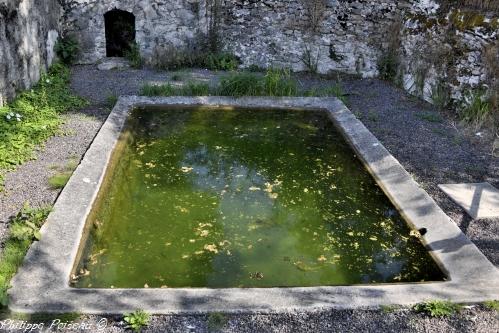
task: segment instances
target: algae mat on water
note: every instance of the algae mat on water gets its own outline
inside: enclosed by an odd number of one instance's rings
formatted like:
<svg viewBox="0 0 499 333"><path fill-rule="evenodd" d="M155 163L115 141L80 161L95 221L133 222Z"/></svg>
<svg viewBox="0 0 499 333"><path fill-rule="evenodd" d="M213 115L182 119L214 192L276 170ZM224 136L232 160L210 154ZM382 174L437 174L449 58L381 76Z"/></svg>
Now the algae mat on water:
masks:
<svg viewBox="0 0 499 333"><path fill-rule="evenodd" d="M72 281L74 286L92 288L265 287L340 285L368 283L436 281L445 278L414 232L410 230L324 112L291 110L209 109L146 109L133 111L88 222L92 227L82 257Z"/></svg>

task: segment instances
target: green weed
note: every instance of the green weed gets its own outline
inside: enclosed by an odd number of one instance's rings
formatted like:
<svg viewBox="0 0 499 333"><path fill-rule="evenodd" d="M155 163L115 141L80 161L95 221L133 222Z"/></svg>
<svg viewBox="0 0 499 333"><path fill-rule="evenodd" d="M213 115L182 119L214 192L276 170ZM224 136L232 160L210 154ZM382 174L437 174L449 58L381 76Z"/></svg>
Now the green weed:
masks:
<svg viewBox="0 0 499 333"><path fill-rule="evenodd" d="M185 96L205 96L210 95L210 88L209 84L191 81L181 88L180 89L180 95Z"/></svg>
<svg viewBox="0 0 499 333"><path fill-rule="evenodd" d="M118 96L114 94L109 94L106 98L106 105L109 109L113 109L116 104L118 100Z"/></svg>
<svg viewBox="0 0 499 333"><path fill-rule="evenodd" d="M377 113L372 110L369 110L367 115L367 119L372 122L377 122L379 119L379 117Z"/></svg>
<svg viewBox="0 0 499 333"><path fill-rule="evenodd" d="M460 305L448 301L438 300L432 300L417 304L414 306L414 310L419 313L424 313L433 317L447 317L452 315L457 312L461 309Z"/></svg>
<svg viewBox="0 0 499 333"><path fill-rule="evenodd" d="M61 64L54 64L48 73L42 75L38 84L32 89L22 93L10 104L0 108L0 186L1 186L5 172L15 169L19 165L34 158L34 150L36 146L43 143L57 132L62 121L60 114L68 110L82 107L88 103L84 100L72 94L69 88L70 73L68 68Z"/></svg>
<svg viewBox="0 0 499 333"><path fill-rule="evenodd" d="M467 105L463 107L460 113L462 121L468 124L474 125L477 128L481 127L485 121L491 117L491 105L488 99L484 90L477 90L469 92L466 96Z"/></svg>
<svg viewBox="0 0 499 333"><path fill-rule="evenodd" d="M181 74L175 73L177 74L173 74L171 78L172 81L181 81L183 80L183 76L179 75Z"/></svg>
<svg viewBox="0 0 499 333"><path fill-rule="evenodd" d="M144 62L140 52L140 48L139 44L135 43L130 44L130 49L128 50L124 53L124 57L129 61L132 68L142 68L143 66L143 62Z"/></svg>
<svg viewBox="0 0 499 333"><path fill-rule="evenodd" d="M164 97L172 96L176 95L177 88L176 88L170 84L163 84L159 85L153 84L145 84L141 89L140 94L144 96L166 96Z"/></svg>
<svg viewBox="0 0 499 333"><path fill-rule="evenodd" d="M383 313L387 313L386 314L395 312L396 311L399 309L399 306L395 305L381 305L380 307Z"/></svg>
<svg viewBox="0 0 499 333"><path fill-rule="evenodd" d="M0 257L0 304L6 307L8 300L7 291L10 286L10 281L21 264L29 247L34 240L40 239L40 235L39 230L45 221L52 208L50 207L44 207L37 209L31 208L27 202L24 207L16 216L11 219L11 233L5 244L3 251Z"/></svg>
<svg viewBox="0 0 499 333"><path fill-rule="evenodd" d="M397 79L398 71L400 65L400 61L396 53L392 51L387 51L380 56L378 60L377 67L379 74L379 76L381 79L393 82Z"/></svg>
<svg viewBox="0 0 499 333"><path fill-rule="evenodd" d="M52 189L63 189L71 177L72 173L70 172L62 172L55 175L54 175L49 178L49 184Z"/></svg>
<svg viewBox="0 0 499 333"><path fill-rule="evenodd" d="M209 53L204 60L204 64L208 69L213 70L233 71L237 69L240 63L238 59L232 54L228 53Z"/></svg>
<svg viewBox="0 0 499 333"><path fill-rule="evenodd" d="M264 78L264 89L262 95L271 96L296 96L298 91L297 86L296 80L291 77L291 71L287 69L277 69L269 68Z"/></svg>
<svg viewBox="0 0 499 333"><path fill-rule="evenodd" d="M484 306L489 309L492 310L499 311L499 300L490 300L492 301L488 301L484 302Z"/></svg>
<svg viewBox="0 0 499 333"><path fill-rule="evenodd" d="M73 64L77 57L80 51L80 47L78 41L72 36L68 36L63 38L58 39L55 45L54 50L60 61L65 64L69 65Z"/></svg>
<svg viewBox="0 0 499 333"><path fill-rule="evenodd" d="M440 114L433 112L419 112L421 113L417 113L416 116L421 119L424 120L429 121L427 122L439 123L443 122L443 119Z"/></svg>
<svg viewBox="0 0 499 333"><path fill-rule="evenodd" d="M450 92L448 87L446 86L444 82L437 82L432 88L431 95L430 97L433 103L438 109L442 109L446 108L449 104L451 100Z"/></svg>
<svg viewBox="0 0 499 333"><path fill-rule="evenodd" d="M218 331L222 329L226 324L228 320L228 318L223 313L215 312L214 313L210 313L208 316L207 324L209 331Z"/></svg>
<svg viewBox="0 0 499 333"><path fill-rule="evenodd" d="M348 101L347 97L346 97L342 87L339 83L323 88L313 88L307 91L306 91L304 95L310 97L327 97L331 96L335 97L339 99L344 103L347 103Z"/></svg>
<svg viewBox="0 0 499 333"><path fill-rule="evenodd" d="M57 165L56 169L60 170L55 174L49 178L48 182L51 188L54 189L63 189L71 177L78 164L77 160L73 158L71 158L67 164L62 168L58 167Z"/></svg>
<svg viewBox="0 0 499 333"><path fill-rule="evenodd" d="M150 315L144 311L142 310L136 310L135 312L127 314L125 314L124 319L124 320L128 325L127 327L132 329L132 330L136 332L140 332L143 328L149 324L150 319Z"/></svg>

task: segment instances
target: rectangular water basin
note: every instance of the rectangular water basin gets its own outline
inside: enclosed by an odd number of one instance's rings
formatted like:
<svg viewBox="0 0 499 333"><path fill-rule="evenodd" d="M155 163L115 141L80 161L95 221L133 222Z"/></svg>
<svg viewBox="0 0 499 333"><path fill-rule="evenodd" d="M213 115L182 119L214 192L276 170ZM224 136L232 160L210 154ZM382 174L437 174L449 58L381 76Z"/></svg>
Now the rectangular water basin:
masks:
<svg viewBox="0 0 499 333"><path fill-rule="evenodd" d="M281 311L330 307L349 308L395 304L411 304L433 298L444 298L459 302L471 302L499 298L498 271L414 181L397 161L345 106L335 98L251 98L197 97L148 98L131 96L121 98L63 191L41 232L43 237L31 247L9 293L11 310L19 312L54 312L121 313L139 308L154 313L193 313L211 311Z"/></svg>
<svg viewBox="0 0 499 333"><path fill-rule="evenodd" d="M342 285L387 282L412 282L442 280L443 275L419 240L417 232L411 231L324 112L307 110L274 110L183 108L140 108L133 112L114 154L92 213L87 223L92 226L86 252L72 279L75 287L100 288L258 287Z"/></svg>

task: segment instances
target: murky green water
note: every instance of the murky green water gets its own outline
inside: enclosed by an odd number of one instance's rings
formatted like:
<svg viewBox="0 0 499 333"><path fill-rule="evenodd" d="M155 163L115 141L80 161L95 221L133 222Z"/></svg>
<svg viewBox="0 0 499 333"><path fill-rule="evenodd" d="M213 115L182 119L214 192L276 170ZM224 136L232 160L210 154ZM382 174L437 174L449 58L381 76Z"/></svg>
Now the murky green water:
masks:
<svg viewBox="0 0 499 333"><path fill-rule="evenodd" d="M177 287L253 287L343 285L347 284L441 280L443 276L418 239L414 236L341 136L323 113L306 111L208 110L141 110L133 116L126 144L116 160L112 177L100 195L99 202L90 222L94 225L74 285L80 287L106 288Z"/></svg>

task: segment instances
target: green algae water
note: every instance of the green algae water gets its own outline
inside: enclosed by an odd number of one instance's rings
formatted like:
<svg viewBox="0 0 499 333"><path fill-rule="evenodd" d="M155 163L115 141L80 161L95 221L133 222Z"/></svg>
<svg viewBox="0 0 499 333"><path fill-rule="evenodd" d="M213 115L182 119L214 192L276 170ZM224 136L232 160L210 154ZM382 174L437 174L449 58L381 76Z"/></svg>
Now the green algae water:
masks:
<svg viewBox="0 0 499 333"><path fill-rule="evenodd" d="M73 286L88 288L269 287L339 285L398 282L437 281L445 278L415 234L411 231L325 114L318 111L192 109L147 109L134 111L120 143L88 223L91 228L81 260L72 279Z"/></svg>

